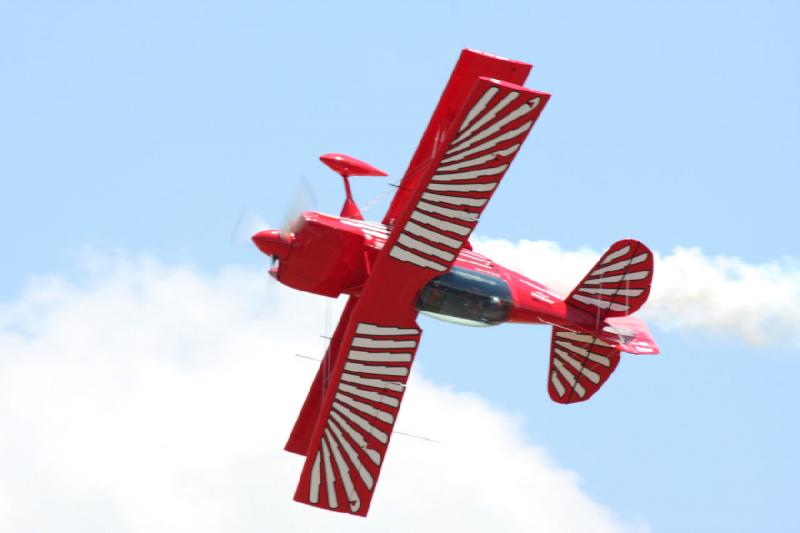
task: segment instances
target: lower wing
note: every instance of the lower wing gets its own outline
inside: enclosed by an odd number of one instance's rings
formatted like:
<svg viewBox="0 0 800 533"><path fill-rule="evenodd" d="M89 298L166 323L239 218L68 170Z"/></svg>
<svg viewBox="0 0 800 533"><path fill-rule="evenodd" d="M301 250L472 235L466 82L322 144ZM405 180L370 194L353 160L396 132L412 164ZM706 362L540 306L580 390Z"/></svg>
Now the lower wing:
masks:
<svg viewBox="0 0 800 533"><path fill-rule="evenodd" d="M305 447L306 461L295 496L297 501L336 511L366 516L391 435L421 332L417 325L415 301L420 290L435 277L449 271L502 178L544 107L549 95L475 73L476 77L458 81L463 93L452 118L445 122L436 143L424 149L426 163L410 171L414 179L404 179L402 191L390 210L394 228L374 263L370 275L356 302L342 320L324 364L330 366L330 374L321 371L317 397L301 416L304 425L316 416L313 432L298 434L293 446Z"/></svg>
<svg viewBox="0 0 800 533"><path fill-rule="evenodd" d="M335 363L309 448L306 452L307 458L295 495L297 501L331 510L366 516L404 393L406 383L421 333L413 319L374 322L360 313L357 305L345 330L341 352Z"/></svg>

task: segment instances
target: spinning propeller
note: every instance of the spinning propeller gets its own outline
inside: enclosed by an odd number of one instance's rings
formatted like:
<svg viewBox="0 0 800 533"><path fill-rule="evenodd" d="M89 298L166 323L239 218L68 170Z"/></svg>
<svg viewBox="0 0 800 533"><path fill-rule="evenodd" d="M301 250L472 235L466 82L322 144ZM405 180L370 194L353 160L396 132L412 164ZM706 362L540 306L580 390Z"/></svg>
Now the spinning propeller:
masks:
<svg viewBox="0 0 800 533"><path fill-rule="evenodd" d="M260 250L271 257L271 268L274 268L277 261L285 259L288 255L300 216L303 212L315 209L316 199L306 179L302 177L298 182L282 218L283 222L281 229L275 229L257 230L267 225L256 216L245 212L241 215L234 234L237 235L249 230L248 235ZM256 220L260 221L257 225L252 222Z"/></svg>
<svg viewBox="0 0 800 533"><path fill-rule="evenodd" d="M252 240L261 251L271 256L273 269L277 261L287 259L301 214L316 203L313 193L307 181L303 177L296 188L285 214L283 226L281 230L270 229L257 232L252 236ZM343 178L344 182L346 198L340 216L361 220L363 217L352 196L349 181L350 176L387 176L387 173L367 163L347 155L338 153L330 153L321 155L320 160Z"/></svg>

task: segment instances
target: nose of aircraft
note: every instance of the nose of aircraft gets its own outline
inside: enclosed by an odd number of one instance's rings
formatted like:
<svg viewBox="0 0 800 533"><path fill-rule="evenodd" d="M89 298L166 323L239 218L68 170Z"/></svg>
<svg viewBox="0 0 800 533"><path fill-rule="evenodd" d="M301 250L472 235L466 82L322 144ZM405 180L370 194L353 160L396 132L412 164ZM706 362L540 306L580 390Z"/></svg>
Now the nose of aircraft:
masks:
<svg viewBox="0 0 800 533"><path fill-rule="evenodd" d="M256 233L252 237L253 242L263 253L281 260L285 260L288 256L291 246L292 236L283 234L278 230L265 230Z"/></svg>

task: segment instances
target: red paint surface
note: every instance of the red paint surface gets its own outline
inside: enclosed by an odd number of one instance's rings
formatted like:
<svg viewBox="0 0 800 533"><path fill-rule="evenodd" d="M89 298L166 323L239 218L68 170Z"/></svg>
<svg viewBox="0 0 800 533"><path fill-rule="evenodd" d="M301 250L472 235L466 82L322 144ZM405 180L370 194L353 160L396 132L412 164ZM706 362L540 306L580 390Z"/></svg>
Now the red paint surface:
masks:
<svg viewBox="0 0 800 533"><path fill-rule="evenodd" d="M588 399L604 384L618 364L620 351L642 354L659 352L645 324L630 315L646 301L653 270L652 253L638 241L627 239L614 244L567 297L472 250L467 239L548 101L550 95L522 87L531 65L472 50L463 51L382 223L364 221L350 193L349 176L384 176L384 171L344 154L325 154L319 159L344 178L346 198L340 217L314 212L302 213L289 236L270 229L253 237L260 250L278 260L269 273L288 287L329 297L347 294L350 298L286 445L286 450L307 456L294 499L321 508L363 516L367 515L421 333L416 321L418 293L434 279L455 267L503 279L511 291L509 322L553 325L547 388L554 402L571 403Z"/></svg>

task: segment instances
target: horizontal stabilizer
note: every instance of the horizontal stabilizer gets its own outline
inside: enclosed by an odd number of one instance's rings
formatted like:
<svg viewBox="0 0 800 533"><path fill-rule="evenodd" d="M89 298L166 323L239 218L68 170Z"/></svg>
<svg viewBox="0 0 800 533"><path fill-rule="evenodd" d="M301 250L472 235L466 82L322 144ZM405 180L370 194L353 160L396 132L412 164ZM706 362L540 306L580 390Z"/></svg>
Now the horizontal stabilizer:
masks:
<svg viewBox="0 0 800 533"><path fill-rule="evenodd" d="M637 311L646 301L649 295L653 272L653 254L642 242L631 239L625 239L617 242L611 246L589 273L565 300L569 305L578 308L602 318L625 316Z"/></svg>
<svg viewBox="0 0 800 533"><path fill-rule="evenodd" d="M548 392L553 401L564 404L587 401L605 382L616 368L620 358L620 351L613 346L596 337L587 334L574 332L554 325L551 343L551 353L548 384Z"/></svg>

